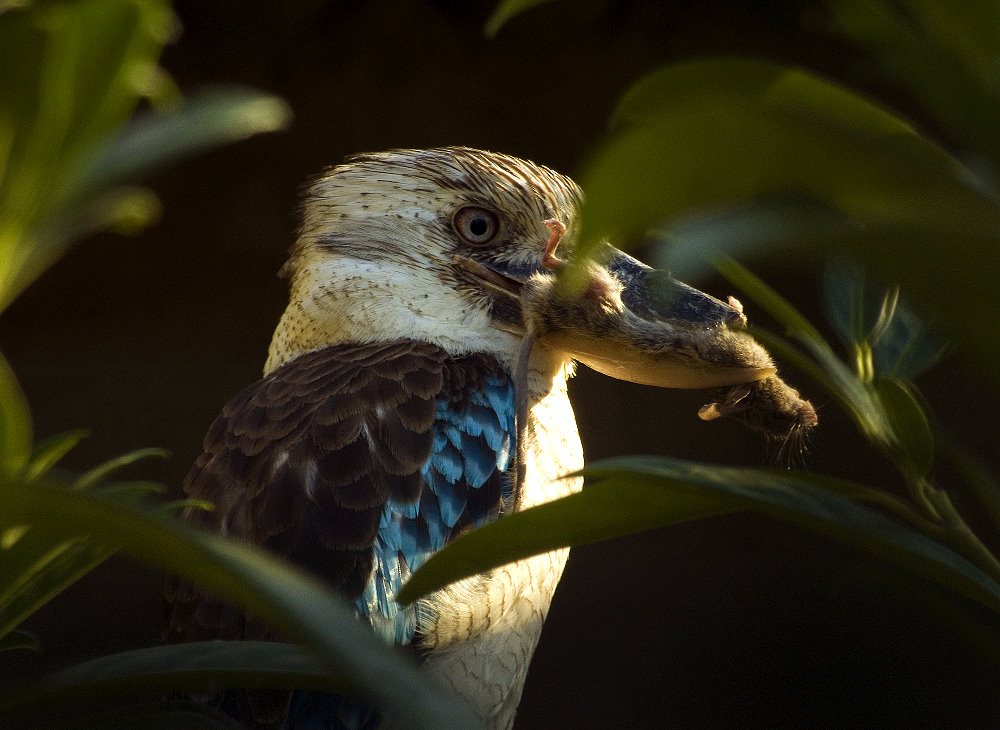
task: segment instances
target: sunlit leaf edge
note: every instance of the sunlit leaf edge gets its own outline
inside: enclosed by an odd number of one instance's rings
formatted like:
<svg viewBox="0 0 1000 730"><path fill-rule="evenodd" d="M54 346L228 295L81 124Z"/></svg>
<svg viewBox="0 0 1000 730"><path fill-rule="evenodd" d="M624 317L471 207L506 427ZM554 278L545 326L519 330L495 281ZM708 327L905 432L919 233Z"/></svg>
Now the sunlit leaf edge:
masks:
<svg viewBox="0 0 1000 730"><path fill-rule="evenodd" d="M554 0L504 0L496 5L484 26L484 34L489 38L495 37L503 27L513 18L532 8Z"/></svg>
<svg viewBox="0 0 1000 730"><path fill-rule="evenodd" d="M659 527L737 511L741 508L707 493L669 494L657 487L652 488L637 482L627 492L619 492L602 485L588 486L580 492L509 515L458 538L433 555L404 585L397 598L402 604L410 603L430 592L456 581L504 564L556 549L592 543Z"/></svg>
<svg viewBox="0 0 1000 730"><path fill-rule="evenodd" d="M1000 612L1000 584L965 557L928 536L869 507L857 499L872 495L873 489L830 477L769 469L726 467L654 457L622 457L590 464L582 473L598 483L578 493L507 517L456 540L434 556L409 581L398 598L406 603L456 580L548 550L579 545L704 517L749 509L868 551ZM897 510L919 524L920 516ZM876 499L882 507L893 507Z"/></svg>

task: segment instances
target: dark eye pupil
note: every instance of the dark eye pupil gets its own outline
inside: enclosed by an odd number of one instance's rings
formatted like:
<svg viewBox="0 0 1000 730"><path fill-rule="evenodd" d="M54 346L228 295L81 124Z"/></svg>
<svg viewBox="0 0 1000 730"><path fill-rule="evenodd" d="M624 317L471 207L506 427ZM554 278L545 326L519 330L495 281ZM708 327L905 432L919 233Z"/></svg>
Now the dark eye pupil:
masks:
<svg viewBox="0 0 1000 730"><path fill-rule="evenodd" d="M465 243L475 246L482 246L488 243L497 235L499 228L499 222L496 216L489 210L475 206L467 206L457 212L452 222L453 229Z"/></svg>
<svg viewBox="0 0 1000 730"><path fill-rule="evenodd" d="M488 220L483 215L472 219L469 224L469 230L472 235L477 237L485 235L489 231L490 225Z"/></svg>

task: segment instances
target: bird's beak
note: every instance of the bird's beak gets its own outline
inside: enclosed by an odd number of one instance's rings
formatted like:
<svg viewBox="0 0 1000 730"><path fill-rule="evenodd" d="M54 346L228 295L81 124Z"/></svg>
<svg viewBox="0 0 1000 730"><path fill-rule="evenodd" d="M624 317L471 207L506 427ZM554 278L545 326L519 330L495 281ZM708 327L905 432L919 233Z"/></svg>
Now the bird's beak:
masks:
<svg viewBox="0 0 1000 730"><path fill-rule="evenodd" d="M587 279L581 293L556 277L553 271L563 264L551 254L553 245L540 266L486 264L456 254L454 262L491 295L494 326L522 336L532 334L538 344L562 351L596 370L617 379L670 388L716 388L755 382L775 374L776 369L768 354L745 330L746 320L736 299L726 303L670 277L609 246L602 265L591 261L584 265Z"/></svg>

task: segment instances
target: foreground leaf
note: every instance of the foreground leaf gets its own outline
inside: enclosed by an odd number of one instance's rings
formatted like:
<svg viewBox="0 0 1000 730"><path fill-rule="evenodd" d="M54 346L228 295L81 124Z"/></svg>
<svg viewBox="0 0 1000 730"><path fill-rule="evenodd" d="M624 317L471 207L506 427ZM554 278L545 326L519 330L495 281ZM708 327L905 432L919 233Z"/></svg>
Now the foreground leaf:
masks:
<svg viewBox="0 0 1000 730"><path fill-rule="evenodd" d="M26 524L43 529L57 539L87 538L197 583L201 587L260 618L282 636L308 648L324 670L344 677L354 693L395 717L406 719L412 726L431 728L474 728L475 722L413 666L403 660L357 621L352 610L317 581L258 550L194 530L128 504L41 483L24 484L17 481L0 482L0 527Z"/></svg>
<svg viewBox="0 0 1000 730"><path fill-rule="evenodd" d="M502 27L514 17L534 7L553 0L504 0L497 4L485 25L484 32L487 37L491 38L495 37Z"/></svg>
<svg viewBox="0 0 1000 730"><path fill-rule="evenodd" d="M980 160L992 162L994 173L1000 168L1000 144L996 131L1000 126L1000 89L996 82L996 63L1000 53L1000 5L990 0L967 2L936 2L923 0L831 0L827 3L835 29L868 49L874 61L896 84L908 89L912 95L923 103L925 111L970 151L975 151Z"/></svg>
<svg viewBox="0 0 1000 730"><path fill-rule="evenodd" d="M0 638L5 636L41 607L113 554L113 549L84 539L54 540L50 534L25 524L0 530ZM163 456L165 452L159 449L143 449L131 452L92 469L75 480L71 488L78 490L92 489L96 494L128 501L135 504L148 495L162 490L161 486L143 482L101 483L116 470L151 456ZM72 432L48 440L36 448L22 478L27 483L47 472L81 437L82 432ZM166 514L179 511L178 502L156 508Z"/></svg>
<svg viewBox="0 0 1000 730"><path fill-rule="evenodd" d="M7 634L0 638L0 652L18 649L24 649L37 650L41 647L37 636L26 631L16 630Z"/></svg>
<svg viewBox="0 0 1000 730"><path fill-rule="evenodd" d="M328 671L310 654L296 645L275 642L209 641L145 648L102 657L69 668L0 696L0 712L9 712L25 705L43 706L136 693L156 695L179 691L213 688L294 688L321 691L345 691L351 687L342 678Z"/></svg>
<svg viewBox="0 0 1000 730"><path fill-rule="evenodd" d="M821 534L878 556L942 586L981 603L1000 613L1000 585L997 581L995 565L980 566L926 533L937 533L937 526L923 520L914 513L904 512L923 531L918 531L826 486L830 478L793 472L778 472L769 470L705 466L667 458L621 458L605 460L586 469L586 475L620 485L634 479L647 480L666 489L699 489L783 522ZM858 494L875 494L878 490L857 485Z"/></svg>
<svg viewBox="0 0 1000 730"><path fill-rule="evenodd" d="M90 0L86 2L50 2L7 13L0 17L0 242L0 311L65 249L65 238L35 237L39 226L49 225L64 212L60 207L68 186L88 160L93 147L125 121L143 95L150 90L161 48L171 34L173 17L167 0Z"/></svg>
<svg viewBox="0 0 1000 730"><path fill-rule="evenodd" d="M1000 216L995 204L968 183L971 174L934 144L917 134L909 124L843 87L801 69L745 59L723 58L678 63L646 76L625 96L615 117L620 129L595 154L581 177L587 195L584 244L593 244L606 236L620 240L640 235L661 221L732 207L763 198L792 197L817 202L867 224L899 223L926 229L972 233L996 232Z"/></svg>
<svg viewBox="0 0 1000 730"><path fill-rule="evenodd" d="M877 490L828 477L770 470L713 466L665 458L632 458L609 459L587 467L582 474L599 482L580 493L502 519L455 541L430 559L406 585L399 599L410 601L449 582L539 552L670 525L684 520L749 509L801 528L816 532L873 554L1000 612L1000 583L981 568L947 546L859 502L858 497L876 501L920 525L922 518ZM547 525L549 535L541 534Z"/></svg>
<svg viewBox="0 0 1000 730"><path fill-rule="evenodd" d="M713 495L701 493L669 493L654 485L636 483L624 492L602 486L587 487L581 492L510 515L462 536L431 557L408 581L397 597L401 603L411 603L421 596L455 581L507 563L558 548L582 545L669 525L736 511L742 508Z"/></svg>

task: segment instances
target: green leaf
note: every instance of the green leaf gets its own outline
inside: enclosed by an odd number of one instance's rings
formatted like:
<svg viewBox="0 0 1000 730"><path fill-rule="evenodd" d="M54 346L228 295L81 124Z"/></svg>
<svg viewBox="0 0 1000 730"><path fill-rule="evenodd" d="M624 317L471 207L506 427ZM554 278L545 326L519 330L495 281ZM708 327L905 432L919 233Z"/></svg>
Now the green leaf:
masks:
<svg viewBox="0 0 1000 730"><path fill-rule="evenodd" d="M25 476L28 480L37 478L45 474L67 453L89 434L84 430L75 430L62 434L58 434L46 439L34 447Z"/></svg>
<svg viewBox="0 0 1000 730"><path fill-rule="evenodd" d="M28 649L37 651L40 647L40 643L36 635L26 631L16 630L0 637L0 652L18 649Z"/></svg>
<svg viewBox="0 0 1000 730"><path fill-rule="evenodd" d="M154 447L135 450L109 460L102 464L87 471L76 480L75 486L80 489L86 489L107 479L117 471L147 458L159 458L164 459L169 458L170 454L167 450Z"/></svg>
<svg viewBox="0 0 1000 730"><path fill-rule="evenodd" d="M415 726L431 728L468 728L476 725L465 710L431 685L426 677L403 660L358 622L352 610L316 580L284 564L264 552L174 523L155 513L89 493L40 483L0 482L0 526L29 524L61 541L84 537L107 549L117 549L200 585L203 589L251 613L288 640L301 644L317 658L324 671L341 674L355 693L396 717L405 718Z"/></svg>
<svg viewBox="0 0 1000 730"><path fill-rule="evenodd" d="M912 378L929 368L942 357L945 347L941 339L896 291L873 286L870 277L858 263L841 259L828 262L824 272L824 296L828 320L847 346L853 350L870 349L874 373L895 378Z"/></svg>
<svg viewBox="0 0 1000 730"><path fill-rule="evenodd" d="M484 28L485 35L489 38L494 38L501 28L514 17L528 10L551 0L502 0L494 9Z"/></svg>
<svg viewBox="0 0 1000 730"><path fill-rule="evenodd" d="M311 655L298 646L278 642L250 641L209 641L152 647L105 656L70 667L37 681L0 693L0 713L9 712L29 705L33 710L42 706L139 694L157 695L180 691L194 691L206 688L289 688L344 692L349 686L342 678L329 672Z"/></svg>
<svg viewBox="0 0 1000 730"><path fill-rule="evenodd" d="M102 151L95 161L74 184L80 190L88 194L134 181L172 163L221 145L242 140L257 134L282 130L292 120L289 105L276 96L240 86L216 86L202 89L186 98L179 107L168 114L146 111L133 118Z"/></svg>
<svg viewBox="0 0 1000 730"><path fill-rule="evenodd" d="M928 475L933 464L935 453L935 440L927 416L911 389L905 382L891 378L877 378L873 383L875 391L890 421L896 442L910 465L911 463L915 477L924 477Z"/></svg>
<svg viewBox="0 0 1000 730"><path fill-rule="evenodd" d="M67 184L78 176L92 149L128 117L156 72L156 60L174 25L169 5L165 0L90 0L86 2L49 2L0 16L0 259L6 263L0 270L0 310L64 250L66 239L37 235L37 228L58 216Z"/></svg>
<svg viewBox="0 0 1000 730"><path fill-rule="evenodd" d="M968 361L995 387L1000 389L1000 371L989 365L1000 360L1000 337L991 323L1000 321L1000 299L992 295L994 268L989 266L1000 244L1000 195L987 177L976 176L977 163L961 164L901 119L856 94L799 69L744 59L707 59L678 64L650 74L626 94L615 117L616 131L588 162L581 179L587 195L581 248L585 250L606 235L620 242L656 230L671 243L661 263L685 279L704 272L704 260L720 252L738 253L743 258L788 251L808 265L822 260L825 251L847 249L875 273L895 283L942 318Z"/></svg>
<svg viewBox="0 0 1000 730"><path fill-rule="evenodd" d="M855 498L871 498L913 523L931 527L905 505L876 490L829 477L771 470L712 466L664 458L632 458L609 459L587 467L583 474L600 482L575 495L518 513L460 538L435 555L405 586L399 600L411 601L444 584L534 553L672 524L683 520L748 509L862 549L1000 612L1000 584L979 566L943 544L864 505ZM598 524L602 519L615 527L602 532ZM540 534L546 525L552 533L547 536ZM489 530L488 538L475 537Z"/></svg>
<svg viewBox="0 0 1000 730"><path fill-rule="evenodd" d="M842 87L799 69L744 59L711 59L681 63L650 74L626 94L615 118L620 129L594 155L581 177L586 194L584 243L591 246L602 238L629 239L666 219L676 219L766 198L798 198L817 202L868 224L900 223L942 231L989 232L1000 230L1000 210L969 184L970 172L935 145L915 133L910 125Z"/></svg>
<svg viewBox="0 0 1000 730"><path fill-rule="evenodd" d="M0 637L6 636L37 610L113 554L111 549L82 540L53 540L50 535L29 528L18 534L16 540L7 539L0 549Z"/></svg>
<svg viewBox="0 0 1000 730"><path fill-rule="evenodd" d="M222 88L197 94L169 115L144 113L125 126L139 100L165 86L163 72L155 65L162 47L174 31L173 17L167 0L91 0L76 2L49 2L0 16L0 261L0 310L64 252L72 240L106 227L132 232L153 221L159 213L159 203L151 192L133 185L157 168L214 146L283 127L290 117L287 105L273 96L239 88Z"/></svg>
<svg viewBox="0 0 1000 730"><path fill-rule="evenodd" d="M993 165L994 172L1000 169L1000 143L995 132L1000 126L1000 90L996 82L996 60L1000 55L1000 6L991 0L944 3L930 0L832 0L828 4L834 29L867 49L875 63L894 84L907 88L923 104L925 112L968 150Z"/></svg>
<svg viewBox="0 0 1000 730"><path fill-rule="evenodd" d="M0 353L0 475L17 473L23 469L27 462L31 452L32 434L32 426L29 406L17 379L5 358Z"/></svg>
<svg viewBox="0 0 1000 730"><path fill-rule="evenodd" d="M671 493L645 483L637 483L623 492L603 485L589 486L576 494L512 514L460 537L432 556L406 583L397 598L402 603L411 603L426 594L455 581L501 565L555 549L582 545L668 525L735 511L741 509L708 493Z"/></svg>
<svg viewBox="0 0 1000 730"><path fill-rule="evenodd" d="M744 508L828 537L878 556L944 587L981 603L995 612L1000 612L1000 583L980 566L942 543L824 486L812 475L756 469L712 467L670 459L619 458L607 460L586 468L585 473L592 477L608 479L620 489L634 479L643 479L669 490L704 490ZM936 528L912 513L912 521L929 531Z"/></svg>

